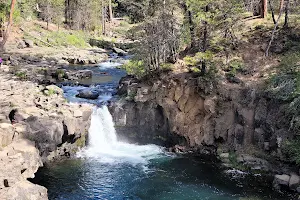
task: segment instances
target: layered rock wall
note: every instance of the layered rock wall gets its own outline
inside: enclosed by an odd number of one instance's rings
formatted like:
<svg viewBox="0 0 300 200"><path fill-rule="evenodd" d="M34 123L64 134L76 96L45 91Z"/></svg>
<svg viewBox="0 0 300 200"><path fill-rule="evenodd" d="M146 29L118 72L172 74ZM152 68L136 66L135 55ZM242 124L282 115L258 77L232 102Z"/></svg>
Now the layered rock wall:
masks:
<svg viewBox="0 0 300 200"><path fill-rule="evenodd" d="M193 78L188 75L169 75L156 80L152 80L146 84L124 79L121 82L120 89L126 97L111 106L112 112L117 125L117 129L122 131L128 129L127 138L142 137L148 137L148 142L153 142L157 137L164 141L171 142L172 145L182 145L192 149L210 153L216 153L217 149L224 148L224 152L233 151L244 152L249 153L256 150L267 153L272 153L280 156L281 142L292 135L288 130L288 121L284 114L286 105L266 97L263 92L250 86L243 86L221 83L212 83Z"/></svg>

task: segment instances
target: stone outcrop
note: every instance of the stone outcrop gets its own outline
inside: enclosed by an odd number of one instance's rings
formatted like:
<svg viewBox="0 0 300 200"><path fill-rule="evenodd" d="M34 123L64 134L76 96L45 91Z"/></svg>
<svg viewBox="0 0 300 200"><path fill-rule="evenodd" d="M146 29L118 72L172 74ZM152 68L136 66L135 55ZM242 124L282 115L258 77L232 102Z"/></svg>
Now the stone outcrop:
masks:
<svg viewBox="0 0 300 200"><path fill-rule="evenodd" d="M39 167L43 166L43 163L72 156L81 148L85 146L86 139L90 123L90 118L92 110L91 106L78 104L74 105L67 103L63 97L63 91L58 87L54 85L43 86L30 82L22 82L14 79L9 75L0 74L0 140L0 199L7 200L24 200L29 199L42 200L47 199L47 189L41 186L35 185L26 180L33 177ZM22 116L22 120L18 121L12 125L8 116L12 109L18 109L18 114Z"/></svg>
<svg viewBox="0 0 300 200"><path fill-rule="evenodd" d="M0 153L0 193L1 199L6 200L20 200L31 199L42 200L47 199L47 189L41 186L35 185L26 180L29 178L33 178L39 167L43 166L43 164L39 152L35 147L35 143L31 141L24 139L18 139L13 142L4 148ZM2 143L1 146L7 145Z"/></svg>
<svg viewBox="0 0 300 200"><path fill-rule="evenodd" d="M292 135L288 130L286 117L284 117L284 104L270 99L264 95L264 92L252 87L232 84L228 84L221 82L211 82L192 77L188 74L171 75L169 74L156 79L150 80L146 83L142 83L130 78L125 78L120 82L119 95L125 97L121 100L112 104L110 108L116 123L118 133L132 141L141 138L148 139L144 142L152 143L159 140L158 144L178 145L187 147L187 149L194 149L194 152L207 153L218 153L237 152L237 154L250 154L254 152L260 152L277 156L281 156L280 152L281 144L286 138ZM251 158L246 156L239 162L249 164L251 168L264 170L268 170L269 165L266 161L257 159L253 155ZM123 130L129 130L125 134Z"/></svg>

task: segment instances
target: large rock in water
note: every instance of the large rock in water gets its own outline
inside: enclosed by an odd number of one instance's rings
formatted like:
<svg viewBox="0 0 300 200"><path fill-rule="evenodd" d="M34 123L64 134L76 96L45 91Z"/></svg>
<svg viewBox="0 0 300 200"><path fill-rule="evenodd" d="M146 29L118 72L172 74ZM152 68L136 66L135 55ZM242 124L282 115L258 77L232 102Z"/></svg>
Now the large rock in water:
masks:
<svg viewBox="0 0 300 200"><path fill-rule="evenodd" d="M129 54L125 51L119 48L114 47L113 50L113 52L118 54L118 56L125 56Z"/></svg>
<svg viewBox="0 0 300 200"><path fill-rule="evenodd" d="M96 91L91 90L87 89L85 90L81 90L80 89L79 94L76 95L76 97L81 98L87 99L94 100L98 98L100 94Z"/></svg>

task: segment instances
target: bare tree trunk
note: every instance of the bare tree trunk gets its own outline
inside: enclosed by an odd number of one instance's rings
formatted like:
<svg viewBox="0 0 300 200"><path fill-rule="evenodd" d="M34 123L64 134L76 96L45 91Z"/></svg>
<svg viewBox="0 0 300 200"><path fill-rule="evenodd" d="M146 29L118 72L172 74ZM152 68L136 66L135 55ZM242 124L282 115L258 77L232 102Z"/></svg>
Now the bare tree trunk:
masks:
<svg viewBox="0 0 300 200"><path fill-rule="evenodd" d="M261 16L262 18L266 18L267 16L267 12L268 4L267 6L268 1L266 0L261 0L262 2L262 9Z"/></svg>
<svg viewBox="0 0 300 200"><path fill-rule="evenodd" d="M269 0L270 10L271 8L272 19L275 26L276 23L275 16L273 7L271 1ZM281 1L282 1L283 0L281 0ZM281 8L280 7L280 9L281 9Z"/></svg>
<svg viewBox="0 0 300 200"><path fill-rule="evenodd" d="M281 9L277 20L275 26L274 24L274 28L272 32L271 38L268 45L266 50L265 55L267 58L269 55L269 51L271 46L274 39L275 33L278 26L279 21L283 11L283 9Z"/></svg>
<svg viewBox="0 0 300 200"><path fill-rule="evenodd" d="M207 48L208 32L208 23L209 22L205 21L203 23L204 26L203 37L202 52L206 52ZM205 60L202 60L201 73L201 74L205 74L206 72L206 64ZM208 12L209 11L209 7L208 4L205 8L205 12Z"/></svg>
<svg viewBox="0 0 300 200"><path fill-rule="evenodd" d="M279 11L283 9L284 5L284 0L280 0L280 6Z"/></svg>
<svg viewBox="0 0 300 200"><path fill-rule="evenodd" d="M193 20L192 12L190 11L188 11L189 26L191 38L191 48L197 47L196 46L196 41L195 37L196 39L195 32L195 26Z"/></svg>
<svg viewBox="0 0 300 200"><path fill-rule="evenodd" d="M285 14L285 21L283 26L284 28L288 28L288 21L289 9L289 5L290 1L288 0L286 1Z"/></svg>
<svg viewBox="0 0 300 200"><path fill-rule="evenodd" d="M101 0L102 14L102 34L105 35L106 35L106 23L105 25L106 21L106 12L104 2L104 0Z"/></svg>
<svg viewBox="0 0 300 200"><path fill-rule="evenodd" d="M112 4L112 0L109 0L109 19L111 23L113 21L113 17Z"/></svg>
<svg viewBox="0 0 300 200"><path fill-rule="evenodd" d="M13 22L13 14L16 1L17 0L12 0L11 3L11 7L9 16L9 20L6 31L5 32L3 36L3 40L0 43L0 50L1 52L4 48L4 46L8 39L11 26Z"/></svg>

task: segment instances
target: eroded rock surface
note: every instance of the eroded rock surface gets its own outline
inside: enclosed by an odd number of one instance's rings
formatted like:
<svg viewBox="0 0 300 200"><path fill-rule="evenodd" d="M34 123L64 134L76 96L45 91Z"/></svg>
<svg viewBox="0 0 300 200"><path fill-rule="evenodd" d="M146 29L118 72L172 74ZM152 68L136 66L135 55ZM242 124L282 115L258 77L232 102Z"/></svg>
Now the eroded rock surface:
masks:
<svg viewBox="0 0 300 200"><path fill-rule="evenodd" d="M252 169L270 170L268 162L263 159L257 158L251 154L258 151L262 154L271 154L281 158L280 149L284 140L292 135L287 126L289 123L284 115L284 111L285 105L277 101L267 97L264 92L250 86L233 85L229 85L221 81L217 82L209 82L198 78L194 78L187 74L170 74L145 82L139 82L130 77L124 78L121 80L118 94L124 97L119 102L112 104L110 108L117 126L117 131L131 140L143 138L148 140L143 142L184 146L188 149L194 148L194 152L215 154L220 153L236 152L238 154L249 154L248 159L243 159L239 162L248 164Z"/></svg>
<svg viewBox="0 0 300 200"><path fill-rule="evenodd" d="M81 148L85 145L86 138L90 124L90 119L92 108L88 105L82 105L78 104L74 105L67 103L63 96L63 91L58 87L54 85L42 86L35 83L16 80L8 74L0 73L0 139L0 200L24 200L31 199L38 200L47 199L47 189L41 186L35 185L26 180L33 177L39 167L43 166L43 163L72 156ZM8 115L12 109L17 109L23 120L17 122L12 125Z"/></svg>

